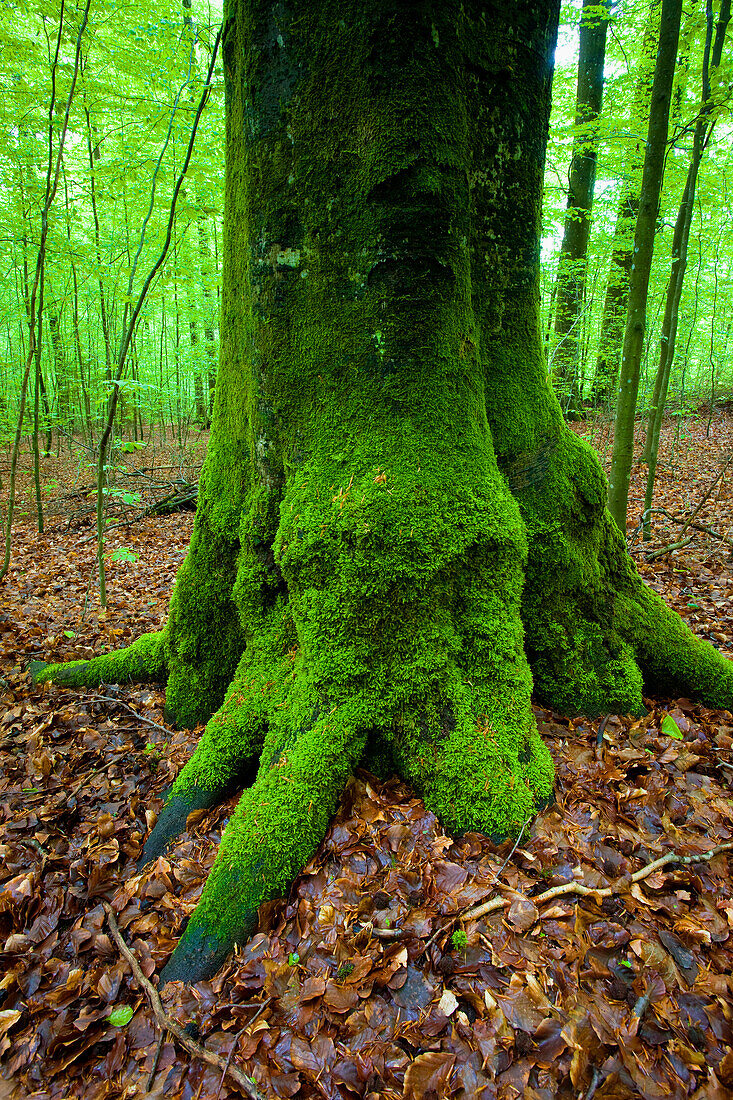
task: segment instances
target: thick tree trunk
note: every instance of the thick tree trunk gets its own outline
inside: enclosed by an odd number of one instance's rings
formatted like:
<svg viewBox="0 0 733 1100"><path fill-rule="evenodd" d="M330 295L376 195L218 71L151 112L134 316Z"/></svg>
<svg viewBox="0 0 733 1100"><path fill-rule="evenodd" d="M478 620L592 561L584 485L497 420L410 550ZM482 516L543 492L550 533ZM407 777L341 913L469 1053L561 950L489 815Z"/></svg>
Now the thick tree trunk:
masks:
<svg viewBox="0 0 733 1100"><path fill-rule="evenodd" d="M166 629L117 654L35 672L40 679L77 683L168 676L168 711L183 725L211 716L195 753L181 773L142 854L143 862L158 855L195 807L213 804L232 784L249 784L228 827L201 899L163 979L206 977L255 928L259 903L284 892L322 839L345 783L356 763L404 774L449 829L515 835L551 794L553 771L529 707L533 666L538 694L568 710L640 710L643 681L701 693L712 702L733 703L732 667L644 588L604 507L605 483L594 453L568 431L547 380L540 334L538 281L540 204L557 2L529 0L510 6L446 1L394 6L375 0L322 0L309 6L241 0L228 9L226 52L228 162L221 357L212 430L191 548L178 577Z"/></svg>

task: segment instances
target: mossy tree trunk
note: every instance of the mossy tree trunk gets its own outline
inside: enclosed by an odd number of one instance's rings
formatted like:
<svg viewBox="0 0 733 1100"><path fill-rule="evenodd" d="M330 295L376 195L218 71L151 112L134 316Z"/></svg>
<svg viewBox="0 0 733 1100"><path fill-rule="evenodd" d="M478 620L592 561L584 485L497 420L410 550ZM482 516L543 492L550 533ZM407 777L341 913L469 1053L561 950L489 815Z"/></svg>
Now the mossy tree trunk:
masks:
<svg viewBox="0 0 733 1100"><path fill-rule="evenodd" d="M639 711L643 683L700 692L712 702L733 703L732 668L643 586L604 507L605 481L594 453L567 430L546 376L540 333L538 277L540 202L558 2L385 4L384 0L320 0L310 5L239 0L226 11L227 187L221 361L211 436L190 550L178 576L166 629L116 654L36 673L66 683L166 677L169 714L184 726L209 718L197 749L178 778L141 858L154 859L194 808L214 804L232 784L246 785L201 898L163 978L195 980L212 973L235 944L251 936L260 902L283 893L322 840L350 772L359 763L405 775L449 829L515 835L551 793L554 771L529 707L533 673L537 695L567 711Z"/></svg>

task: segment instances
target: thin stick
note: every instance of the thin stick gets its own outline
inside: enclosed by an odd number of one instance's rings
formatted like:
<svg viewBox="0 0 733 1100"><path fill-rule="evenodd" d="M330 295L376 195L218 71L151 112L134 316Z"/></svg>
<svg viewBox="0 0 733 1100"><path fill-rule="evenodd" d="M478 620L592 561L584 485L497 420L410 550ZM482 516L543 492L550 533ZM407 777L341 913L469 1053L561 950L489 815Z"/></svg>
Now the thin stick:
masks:
<svg viewBox="0 0 733 1100"><path fill-rule="evenodd" d="M243 1026L236 1034L226 1060L226 1065L221 1077L218 1089L214 1100L219 1100L227 1071L233 1055L241 1036L247 1028L253 1026L255 1022L263 1013L270 1003L271 998L269 998L261 1004L258 1010L249 1022Z"/></svg>
<svg viewBox="0 0 733 1100"><path fill-rule="evenodd" d="M167 1033L167 1029L161 1029L152 1067L146 1086L146 1091L151 1092L153 1084L156 1075L162 1048Z"/></svg>
<svg viewBox="0 0 733 1100"><path fill-rule="evenodd" d="M133 715L138 720L164 733L170 738L171 730L137 713L135 710L122 700L100 695L95 697L96 700L111 703L123 707Z"/></svg>
<svg viewBox="0 0 733 1100"><path fill-rule="evenodd" d="M416 958L420 958L426 952L442 931L447 931L460 920L472 915L470 910L467 912L460 912L453 917L448 924L447 928L443 926L436 930L426 943ZM528 819L523 825L517 838L511 850L501 866L494 876L488 887L495 885L518 847L524 832L531 819Z"/></svg>
<svg viewBox="0 0 733 1100"><path fill-rule="evenodd" d="M170 1032L174 1039L191 1054L229 1075L251 1100L264 1100L253 1081L240 1070L188 1036L182 1027L166 1013L158 993L143 973L135 957L121 935L113 909L108 902L102 901L112 935L121 953L130 966L137 982L147 995L154 1016L161 1028Z"/></svg>
<svg viewBox="0 0 733 1100"><path fill-rule="evenodd" d="M670 852L635 872L631 876L631 881L635 883L641 881L663 866L672 863L687 865L706 861L723 852L733 850L733 842L725 842L703 853L687 856L680 856L675 852ZM558 897L576 894L601 898L617 896L618 887L592 888L577 882L571 882L551 888L531 899L536 906ZM462 920L475 919L510 906L511 900L498 895L489 901L458 915Z"/></svg>
<svg viewBox="0 0 733 1100"><path fill-rule="evenodd" d="M597 1068L593 1067L590 1085L586 1094L585 1095L585 1100L591 1100L595 1095L598 1086L602 1079Z"/></svg>

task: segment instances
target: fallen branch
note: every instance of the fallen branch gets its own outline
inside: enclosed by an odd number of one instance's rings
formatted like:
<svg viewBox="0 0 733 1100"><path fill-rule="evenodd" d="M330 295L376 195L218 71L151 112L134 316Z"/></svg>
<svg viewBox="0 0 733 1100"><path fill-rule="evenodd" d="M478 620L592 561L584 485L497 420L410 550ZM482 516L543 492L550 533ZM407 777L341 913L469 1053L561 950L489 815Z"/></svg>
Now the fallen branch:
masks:
<svg viewBox="0 0 733 1100"><path fill-rule="evenodd" d="M733 453L726 458L722 467L699 501L690 515L685 518L672 516L667 510L662 508L650 509L643 514L638 526L630 539L630 543L634 542L636 536L652 513L664 514L672 523L681 523L682 527L678 537L679 541L668 544L645 555L646 560L650 562L674 550L686 547L692 540L692 536L684 538L687 529L700 530L728 545L733 545L730 539L695 521L700 512L715 488L722 479L733 459Z"/></svg>
<svg viewBox="0 0 733 1100"><path fill-rule="evenodd" d="M113 698L106 696L96 695L94 701L106 702L112 704L123 707L138 720L143 723L164 733L169 739L171 735L171 730L164 726L139 714L130 706L122 700Z"/></svg>
<svg viewBox="0 0 733 1100"><path fill-rule="evenodd" d="M508 908L514 899L499 895L473 908L463 910L451 916L447 924L441 925L423 945L414 961L422 957L439 935L446 933L457 923L480 918L503 908ZM631 883L636 883L648 877L655 871L671 863L686 865L707 861L723 852L733 850L733 842L725 842L705 852L688 856L680 856L674 852L670 852L630 875ZM556 898L575 894L599 899L618 896L619 891L617 886L604 888L592 887L574 881L553 887L530 899L536 906ZM405 938L411 933L401 929L378 929L368 923L360 927L376 938L394 940ZM522 834L494 879L494 883L517 847Z"/></svg>
<svg viewBox="0 0 733 1100"><path fill-rule="evenodd" d="M733 850L733 842L725 842L705 852L688 856L681 856L672 851L633 873L630 877L633 884L646 878L658 869L671 863L676 863L683 866L706 861L723 852ZM531 899L535 906L559 897L575 894L597 898L613 897L618 895L618 887L597 888L585 886L581 883L573 881L549 889ZM512 900L499 895L489 901L459 914L460 919L465 920L474 919L485 916L500 909L509 907Z"/></svg>
<svg viewBox="0 0 733 1100"><path fill-rule="evenodd" d="M466 916L466 912L460 912L452 916L448 924L439 926L422 947L413 961L415 962L425 954L436 939L443 933L447 934L454 925ZM368 933L376 938L395 940L405 937L408 933L402 929L384 929L376 928L369 922L362 926ZM494 876L488 887L495 885L520 844L524 832L531 819L527 819L524 824L509 853L501 866Z"/></svg>
<svg viewBox="0 0 733 1100"><path fill-rule="evenodd" d="M663 556L676 550L681 549L687 546L692 542L693 536L689 536L679 541L667 544L656 550L645 554L645 561L652 562Z"/></svg>
<svg viewBox="0 0 733 1100"><path fill-rule="evenodd" d="M194 1041L176 1021L166 1013L158 993L143 973L135 957L121 935L113 909L108 902L102 901L111 933L121 953L132 969L133 975L138 984L145 992L156 1020L163 1031L168 1031L179 1044L191 1054L213 1066L229 1076L251 1100L264 1100L255 1083L228 1060L226 1061L206 1047Z"/></svg>

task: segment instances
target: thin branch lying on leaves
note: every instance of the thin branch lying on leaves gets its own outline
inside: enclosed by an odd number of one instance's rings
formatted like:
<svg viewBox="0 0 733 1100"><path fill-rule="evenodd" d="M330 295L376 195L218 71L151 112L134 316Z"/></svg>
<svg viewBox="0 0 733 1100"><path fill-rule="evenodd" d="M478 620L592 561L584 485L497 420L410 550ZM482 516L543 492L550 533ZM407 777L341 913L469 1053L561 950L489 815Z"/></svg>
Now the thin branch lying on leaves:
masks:
<svg viewBox="0 0 733 1100"><path fill-rule="evenodd" d="M645 555L646 560L650 562L668 553L686 546L692 541L693 536L684 537L689 529L700 531L733 548L733 540L720 534L709 527L697 522L697 517L733 461L733 454L727 456L720 470L706 490L691 513L683 517L673 515L663 508L650 509L643 514L637 526L628 539L629 547L633 544L651 514L663 514L671 523L678 523L682 526L676 541L650 552Z"/></svg>
<svg viewBox="0 0 733 1100"><path fill-rule="evenodd" d="M686 865L708 861L718 854L733 849L733 842L725 842L705 852L687 856L681 856L673 850L630 875L630 883L636 883L648 877L655 871L671 863ZM616 897L619 893L618 886L602 888L588 887L579 882L573 881L549 889L531 899L535 906L558 897L575 894L597 898ZM466 920L475 919L511 905L511 899L498 896L489 901L459 914L457 919Z"/></svg>
<svg viewBox="0 0 733 1100"><path fill-rule="evenodd" d="M661 508L651 509L648 514L662 514L672 523L684 524L685 529L701 532L713 539L733 549L733 539L715 530L710 526L687 520L683 517L676 516L670 513L666 509ZM667 544L646 554L645 559L651 562L666 554L689 545L694 536L690 535L677 541Z"/></svg>
<svg viewBox="0 0 733 1100"><path fill-rule="evenodd" d="M723 843L707 851L683 857L674 851L669 852L635 872L626 880L632 884L643 880L659 869L669 864L675 863L683 866L707 861L724 852L733 850L733 841ZM549 889L540 894L529 899L536 906L556 898L575 894L601 899L619 895L619 885L603 888L586 886L581 882L573 881ZM449 918L448 930L456 923L480 918L503 908L509 908L515 898L507 898L499 894L490 900L472 908L462 910ZM367 924L363 928L377 938L394 940L405 937L407 933L399 929L379 929ZM428 941L419 954L422 955L439 934L447 930L444 925ZM512 855L519 842L518 840L508 858Z"/></svg>
<svg viewBox="0 0 733 1100"><path fill-rule="evenodd" d="M171 734L171 730L164 726L140 714L122 700L103 695L98 695L94 697L93 702L99 702L108 703L118 707L122 707L142 723L158 730L164 733L169 738Z"/></svg>
<svg viewBox="0 0 733 1100"><path fill-rule="evenodd" d="M138 479L135 488L113 489L106 499L105 512L107 516L122 516L116 523L108 523L106 528L108 532L120 527L130 526L150 516L167 515L180 510L195 510L198 494L198 482L183 477L154 479L144 472L135 471L122 475L131 480ZM68 526L78 526L93 518L97 509L93 495L96 490L88 486L80 487L49 502L48 507L50 514L66 516ZM89 535L79 540L82 544L93 540L97 536Z"/></svg>
<svg viewBox="0 0 733 1100"><path fill-rule="evenodd" d="M251 1100L264 1100L255 1083L235 1066L231 1064L231 1057L226 1061L204 1046L193 1040L177 1022L166 1013L158 993L143 973L135 957L123 939L112 907L107 901L102 901L111 933L121 953L132 969L133 975L138 984L145 992L156 1020L163 1031L168 1031L179 1044L191 1054L220 1070L234 1081Z"/></svg>

